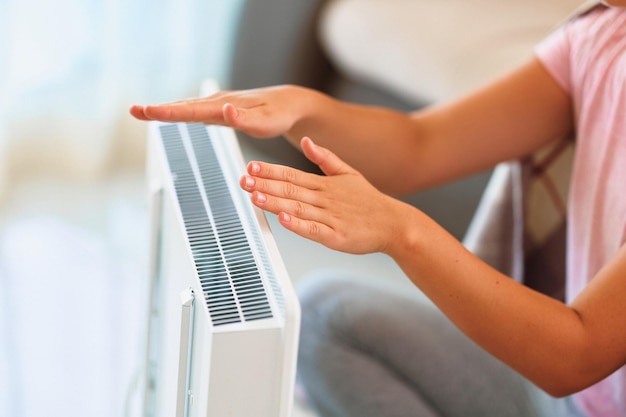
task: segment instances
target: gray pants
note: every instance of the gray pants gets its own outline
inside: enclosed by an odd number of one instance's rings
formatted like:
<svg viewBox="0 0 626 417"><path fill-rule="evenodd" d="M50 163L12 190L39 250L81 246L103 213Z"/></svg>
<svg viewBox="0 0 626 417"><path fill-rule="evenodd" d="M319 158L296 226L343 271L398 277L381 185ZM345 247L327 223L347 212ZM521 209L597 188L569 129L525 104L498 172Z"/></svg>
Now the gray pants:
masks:
<svg viewBox="0 0 626 417"><path fill-rule="evenodd" d="M569 399L558 400L548 396L506 365L484 351L465 336L437 309L415 290L414 295L406 295L373 286L365 285L354 279L328 274L323 277L311 277L298 289L303 311L297 380L302 384L312 406L324 417L394 417L398 416L425 417L502 417L513 416L536 417L579 416Z"/></svg>

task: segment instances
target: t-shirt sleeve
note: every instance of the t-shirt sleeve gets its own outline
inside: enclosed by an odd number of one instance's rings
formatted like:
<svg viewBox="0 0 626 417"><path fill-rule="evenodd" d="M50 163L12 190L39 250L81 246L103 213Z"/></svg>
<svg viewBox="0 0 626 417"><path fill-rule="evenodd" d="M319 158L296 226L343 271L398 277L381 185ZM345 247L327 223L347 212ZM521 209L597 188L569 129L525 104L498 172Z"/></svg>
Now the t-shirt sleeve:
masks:
<svg viewBox="0 0 626 417"><path fill-rule="evenodd" d="M570 43L568 36L568 24L565 24L553 32L535 47L535 54L542 63L557 82L566 92L571 93Z"/></svg>

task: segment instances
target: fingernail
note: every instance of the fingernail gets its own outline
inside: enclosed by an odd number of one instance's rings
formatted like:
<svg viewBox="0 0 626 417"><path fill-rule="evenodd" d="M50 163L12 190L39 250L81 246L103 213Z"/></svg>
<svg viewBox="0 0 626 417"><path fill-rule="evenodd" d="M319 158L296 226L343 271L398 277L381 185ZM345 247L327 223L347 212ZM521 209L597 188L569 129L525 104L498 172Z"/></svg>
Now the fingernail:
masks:
<svg viewBox="0 0 626 417"><path fill-rule="evenodd" d="M260 203L265 203L267 200L267 198L265 194L258 192L257 191L256 198L257 202Z"/></svg>
<svg viewBox="0 0 626 417"><path fill-rule="evenodd" d="M253 178L249 177L245 177L245 186L248 188L254 187L255 181Z"/></svg>
<svg viewBox="0 0 626 417"><path fill-rule="evenodd" d="M252 163L251 166L251 173L252 173L256 174L260 172L261 168L259 164L257 163Z"/></svg>
<svg viewBox="0 0 626 417"><path fill-rule="evenodd" d="M291 222L291 218L289 214L283 212L283 213L280 214L281 220L286 223L287 223Z"/></svg>

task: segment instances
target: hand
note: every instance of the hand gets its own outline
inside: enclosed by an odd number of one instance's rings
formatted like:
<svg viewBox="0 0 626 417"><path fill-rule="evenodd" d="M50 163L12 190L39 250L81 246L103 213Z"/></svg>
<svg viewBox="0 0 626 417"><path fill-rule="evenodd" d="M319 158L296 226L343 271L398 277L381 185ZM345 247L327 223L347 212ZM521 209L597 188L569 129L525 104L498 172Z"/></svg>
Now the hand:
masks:
<svg viewBox="0 0 626 417"><path fill-rule="evenodd" d="M130 108L131 115L140 120L156 120L172 122L200 122L206 124L226 125L242 131L251 136L261 138L269 138L285 134L304 116L311 98L318 94L312 90L295 86L278 86L272 87L241 91L222 91L208 97L184 100L164 104L143 106L135 105Z"/></svg>
<svg viewBox="0 0 626 417"><path fill-rule="evenodd" d="M387 252L397 236L404 228L403 223L413 217L409 214L415 209L378 191L358 172L349 166L330 151L314 144L311 139L304 137L300 143L306 157L319 166L327 176L322 176L303 172L289 167L258 162L251 162L248 166L248 175L242 176L240 184L243 189L251 193L252 202L261 209L277 214L280 222L284 227L301 236L320 243L332 249L355 254L378 252Z"/></svg>

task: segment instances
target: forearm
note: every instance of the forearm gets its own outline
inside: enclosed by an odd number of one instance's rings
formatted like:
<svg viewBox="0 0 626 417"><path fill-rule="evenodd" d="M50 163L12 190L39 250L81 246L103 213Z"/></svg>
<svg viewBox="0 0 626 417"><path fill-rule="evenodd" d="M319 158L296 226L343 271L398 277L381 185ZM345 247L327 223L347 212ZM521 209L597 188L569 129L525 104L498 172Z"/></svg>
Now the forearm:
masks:
<svg viewBox="0 0 626 417"><path fill-rule="evenodd" d="M433 186L489 169L499 162L527 155L548 142L564 137L572 128L571 103L569 97L552 78L536 58L516 71L472 94L448 104L436 106L408 114L387 109L344 103L310 90L297 120L286 135L295 144L305 135L311 136L318 143L332 150L344 160L361 172L375 185L385 192L401 194Z"/></svg>
<svg viewBox="0 0 626 417"><path fill-rule="evenodd" d="M503 158L490 151L494 148L480 149L483 141L491 142L497 139L506 148L506 137L498 138L509 131L498 127L505 125L502 118L493 123L496 128L490 130L486 123L475 123L485 116L473 111L475 97L453 103L422 110L409 114L374 106L367 106L339 101L318 92L298 87L294 87L293 95L299 97L292 118L296 121L284 135L297 148L302 137L309 136L318 144L331 150L343 160L363 174L371 183L384 192L399 195L438 185L488 168Z"/></svg>
<svg viewBox="0 0 626 417"><path fill-rule="evenodd" d="M327 175L321 176L296 170L285 166L254 162L248 166L248 175L242 178L241 186L252 194L252 202L261 208L277 215L282 225L295 233L336 250L357 254L380 252L390 255L416 285L466 334L487 350L554 395L564 395L584 388L600 380L626 363L626 335L623 331L626 314L623 304L626 294L626 245L596 274L591 282L568 306L525 287L494 270L468 251L455 239L431 219L415 207L392 198L375 189L361 174L330 151L306 138L300 141L304 154Z"/></svg>
<svg viewBox="0 0 626 417"><path fill-rule="evenodd" d="M405 227L397 228L406 231L388 252L413 282L466 334L485 349L553 395L564 395L583 388L602 377L598 372L601 367L591 362L599 355L590 353L592 345L588 332L576 311L565 305L519 284L488 266L466 250L462 245L426 216L417 210L411 210L412 214Z"/></svg>

